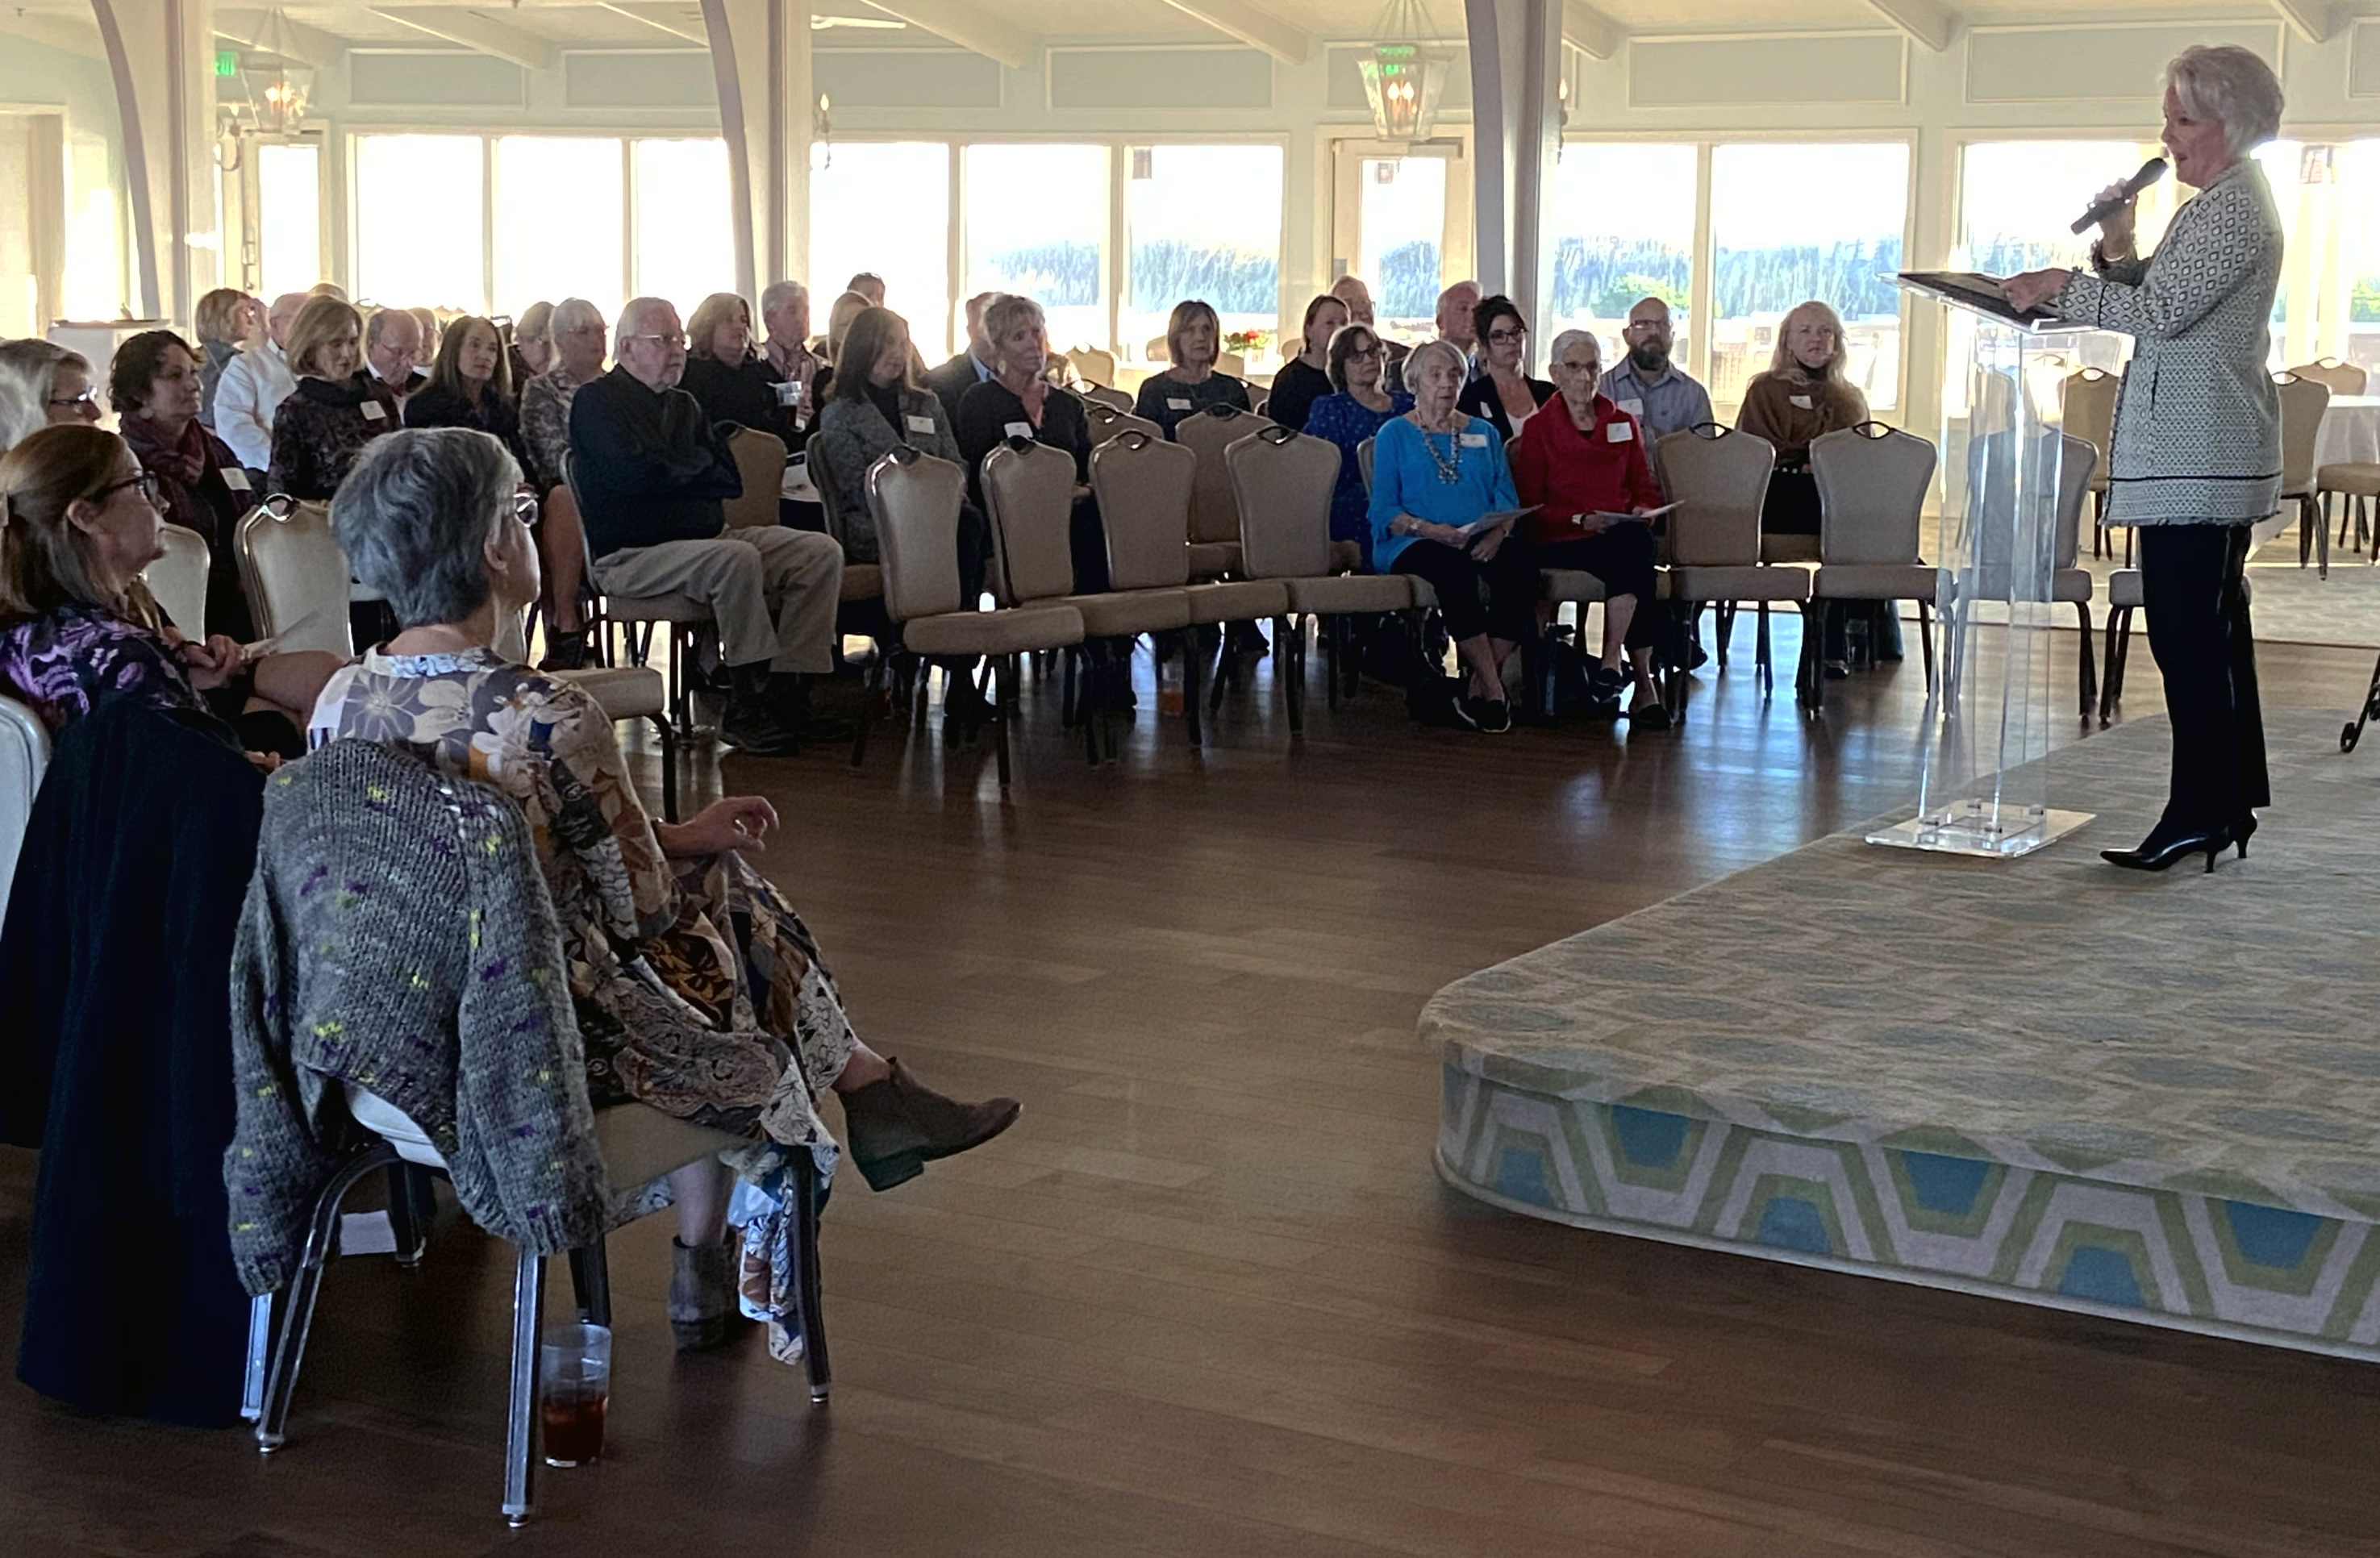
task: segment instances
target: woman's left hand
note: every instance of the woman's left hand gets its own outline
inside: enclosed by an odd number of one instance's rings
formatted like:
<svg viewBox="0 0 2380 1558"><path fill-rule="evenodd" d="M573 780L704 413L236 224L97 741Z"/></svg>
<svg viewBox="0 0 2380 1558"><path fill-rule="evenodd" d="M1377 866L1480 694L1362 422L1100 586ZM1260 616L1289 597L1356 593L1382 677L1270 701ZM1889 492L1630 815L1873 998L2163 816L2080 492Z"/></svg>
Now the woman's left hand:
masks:
<svg viewBox="0 0 2380 1558"><path fill-rule="evenodd" d="M2039 309L2058 295L2071 279L2074 272L2065 268L2052 268L2023 273L2008 278L2002 283L2003 293L2009 302L2022 311L2030 312Z"/></svg>
<svg viewBox="0 0 2380 1558"><path fill-rule="evenodd" d="M1503 526L1487 531L1474 540L1468 549L1475 561L1485 563L1493 560L1510 533L1510 526Z"/></svg>
<svg viewBox="0 0 2380 1558"><path fill-rule="evenodd" d="M247 666L246 650L237 641L225 635L214 635L202 641L185 641L180 647L194 687L202 691L216 689L232 682Z"/></svg>
<svg viewBox="0 0 2380 1558"><path fill-rule="evenodd" d="M778 815L768 799L759 797L729 797L713 803L686 823L656 829L665 854L674 858L689 858L731 852L758 853L765 847L765 836L778 825Z"/></svg>

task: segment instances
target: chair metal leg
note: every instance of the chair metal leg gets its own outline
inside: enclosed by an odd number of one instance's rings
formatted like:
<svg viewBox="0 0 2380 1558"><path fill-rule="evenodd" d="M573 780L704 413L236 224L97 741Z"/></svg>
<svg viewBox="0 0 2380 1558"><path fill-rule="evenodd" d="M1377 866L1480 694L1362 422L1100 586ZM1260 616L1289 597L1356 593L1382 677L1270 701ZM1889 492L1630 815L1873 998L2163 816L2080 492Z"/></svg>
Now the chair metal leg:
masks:
<svg viewBox="0 0 2380 1558"><path fill-rule="evenodd" d="M1009 711L1015 677L1015 658L1013 654L994 657L995 683L991 719L993 726L999 783L1003 794L1010 789L1013 781Z"/></svg>
<svg viewBox="0 0 2380 1558"><path fill-rule="evenodd" d="M2093 714L2096 688L2096 677L2092 639L2094 627L2090 606L2087 603L2075 603L2081 627L2080 651L2080 716L2086 728Z"/></svg>
<svg viewBox="0 0 2380 1558"><path fill-rule="evenodd" d="M1762 600L1757 604L1756 668L1765 701L1773 695L1773 662L1771 653L1769 602Z"/></svg>
<svg viewBox="0 0 2380 1558"><path fill-rule="evenodd" d="M863 702L854 735L851 761L856 770L863 766L870 732L880 713L880 704L885 697L887 651L880 648L877 659L863 677Z"/></svg>
<svg viewBox="0 0 2380 1558"><path fill-rule="evenodd" d="M1236 658L1231 648L1229 639L1230 624L1217 624L1217 651L1208 700L1208 712L1212 715L1218 712L1229 685L1236 676ZM1200 652L1203 663L1205 652L1203 644Z"/></svg>
<svg viewBox="0 0 2380 1558"><path fill-rule="evenodd" d="M1183 661L1184 709L1186 734L1193 748L1202 747L1204 742L1202 694L1203 656L1197 644L1197 632L1195 627L1183 632L1180 639Z"/></svg>
<svg viewBox="0 0 2380 1558"><path fill-rule="evenodd" d="M1928 695L1932 696L1937 687L1937 674L1934 645L1931 628L1931 610L1928 602L1920 600L1917 603L1921 630L1921 646Z"/></svg>
<svg viewBox="0 0 2380 1558"><path fill-rule="evenodd" d="M262 1416L266 1375L270 1357L274 1296L267 1293L251 1298L251 1303L240 1416L246 1422L256 1423Z"/></svg>
<svg viewBox="0 0 2380 1558"><path fill-rule="evenodd" d="M1290 729L1293 735L1302 734L1304 727L1305 621L1285 615L1275 618L1273 641L1276 651L1276 671L1287 677L1285 691Z"/></svg>
<svg viewBox="0 0 2380 1558"><path fill-rule="evenodd" d="M538 1349L544 1289L543 1260L530 1249L519 1249L516 1280L503 1512L509 1527L523 1527L531 1515L537 1433L536 1401Z"/></svg>
<svg viewBox="0 0 2380 1558"><path fill-rule="evenodd" d="M285 1443L287 1415L310 1329L323 1270L335 1239L341 1205L346 1193L364 1175L397 1162L397 1154L384 1140L359 1151L334 1174L316 1201L305 1251L288 1286L280 1337L265 1382L255 1431L260 1452L268 1455Z"/></svg>
<svg viewBox="0 0 2380 1558"><path fill-rule="evenodd" d="M675 726L665 714L658 713L648 716L655 730L661 752L664 820L674 823L678 820L677 802L677 742Z"/></svg>
<svg viewBox="0 0 2380 1558"><path fill-rule="evenodd" d="M1822 602L1805 602L1801 604L1802 632L1795 683L1796 697L1812 711L1822 711L1824 706L1824 683L1822 655L1823 624L1827 603Z"/></svg>
<svg viewBox="0 0 2380 1558"><path fill-rule="evenodd" d="M575 1300L581 1323L609 1327L613 1321L608 1279L608 1261L605 1245L600 1238L596 1243L567 1254Z"/></svg>
<svg viewBox="0 0 2380 1558"><path fill-rule="evenodd" d="M820 1247L820 1221L814 1165L804 1152L796 1157L794 1239L805 1364L813 1404L823 1404L829 1399L832 1377L823 1312Z"/></svg>
<svg viewBox="0 0 2380 1558"><path fill-rule="evenodd" d="M426 1245L427 1224L434 1211L434 1196L427 1172L407 1162L393 1163L388 1172L388 1213L395 1244L395 1260L400 1267L409 1269L420 1263Z"/></svg>

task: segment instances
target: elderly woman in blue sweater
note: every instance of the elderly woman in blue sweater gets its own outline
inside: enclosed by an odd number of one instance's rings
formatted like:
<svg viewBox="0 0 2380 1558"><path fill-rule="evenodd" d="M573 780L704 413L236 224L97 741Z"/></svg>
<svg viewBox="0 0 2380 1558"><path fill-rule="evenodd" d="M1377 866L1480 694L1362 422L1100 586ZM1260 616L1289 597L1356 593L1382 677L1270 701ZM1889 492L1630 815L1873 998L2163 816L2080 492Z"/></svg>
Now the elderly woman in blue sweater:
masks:
<svg viewBox="0 0 2380 1558"><path fill-rule="evenodd" d="M1369 513L1376 568L1415 576L1431 585L1446 627L1470 673L1469 693L1456 704L1457 714L1475 728L1496 734L1511 727L1502 667L1536 626L1534 601L1537 574L1511 539L1509 522L1473 529L1484 517L1519 508L1508 461L1493 426L1455 408L1468 371L1463 353L1449 342L1432 342L1415 349L1406 362L1405 379L1415 399L1414 409L1383 424L1374 442L1374 483Z"/></svg>

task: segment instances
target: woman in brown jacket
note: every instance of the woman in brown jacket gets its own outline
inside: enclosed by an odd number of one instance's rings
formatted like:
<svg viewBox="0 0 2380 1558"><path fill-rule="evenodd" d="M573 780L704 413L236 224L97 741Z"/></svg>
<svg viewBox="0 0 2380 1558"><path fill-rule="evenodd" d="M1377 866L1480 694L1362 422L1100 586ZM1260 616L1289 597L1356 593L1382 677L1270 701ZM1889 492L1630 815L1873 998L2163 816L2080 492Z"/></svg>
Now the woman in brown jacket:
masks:
<svg viewBox="0 0 2380 1558"><path fill-rule="evenodd" d="M1763 517L1764 533L1817 534L1819 508L1815 481L1807 470L1809 446L1819 435L1867 420L1868 409L1863 393L1842 374L1846 358L1843 326L1834 308L1813 299L1793 308L1779 323L1772 368L1750 380L1737 420L1739 430L1762 436L1777 447L1777 474L1770 484Z"/></svg>

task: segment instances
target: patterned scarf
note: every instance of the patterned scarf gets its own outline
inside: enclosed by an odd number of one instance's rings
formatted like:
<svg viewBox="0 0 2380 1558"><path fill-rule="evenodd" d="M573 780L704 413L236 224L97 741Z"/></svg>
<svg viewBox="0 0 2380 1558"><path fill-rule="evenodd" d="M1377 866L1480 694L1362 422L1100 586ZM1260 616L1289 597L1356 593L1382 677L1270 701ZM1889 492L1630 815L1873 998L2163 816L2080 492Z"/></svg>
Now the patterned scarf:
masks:
<svg viewBox="0 0 2380 1558"><path fill-rule="evenodd" d="M145 469L193 489L200 482L210 467L206 432L195 419L186 423L177 441L168 445L164 440L162 428L146 415L127 415L121 419L121 433Z"/></svg>

